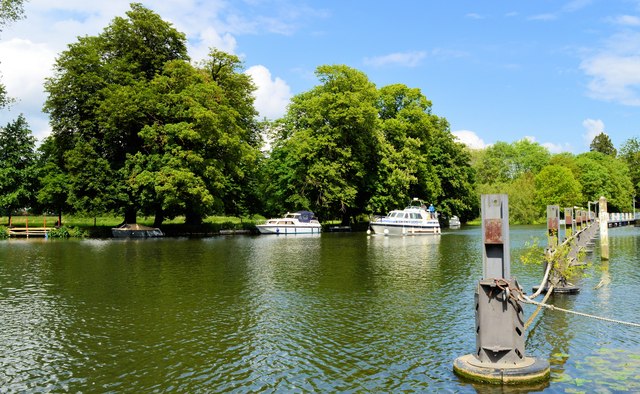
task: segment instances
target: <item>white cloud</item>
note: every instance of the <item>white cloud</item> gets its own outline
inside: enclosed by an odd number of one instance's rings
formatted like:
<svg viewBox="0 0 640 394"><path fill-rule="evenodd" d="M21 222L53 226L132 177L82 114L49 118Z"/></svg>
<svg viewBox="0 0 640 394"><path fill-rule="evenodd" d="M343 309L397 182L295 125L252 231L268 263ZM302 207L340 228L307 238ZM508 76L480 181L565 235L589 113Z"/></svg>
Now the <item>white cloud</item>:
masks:
<svg viewBox="0 0 640 394"><path fill-rule="evenodd" d="M456 139L464 144L470 148L475 149L483 149L488 146L475 132L467 130L461 130L457 131L453 131L452 133L456 138Z"/></svg>
<svg viewBox="0 0 640 394"><path fill-rule="evenodd" d="M556 14L549 13L545 14L542 14L534 15L528 18L530 20L549 21L550 21L558 19L558 15Z"/></svg>
<svg viewBox="0 0 640 394"><path fill-rule="evenodd" d="M623 33L612 36L601 50L583 60L579 68L591 79L588 84L587 95L592 98L607 101L612 101L631 106L640 106L640 54L640 33Z"/></svg>
<svg viewBox="0 0 640 394"><path fill-rule="evenodd" d="M24 114L26 119L32 130L34 135L38 140L42 140L50 132L47 119L41 111L46 97L43 88L44 79L49 75L56 55L46 44L37 44L27 40L14 38L0 43L0 73L8 95L17 100L8 110L0 111L0 121L2 126L16 119L19 114Z"/></svg>
<svg viewBox="0 0 640 394"><path fill-rule="evenodd" d="M190 41L189 55L193 61L200 61L205 59L209 53L211 48L215 48L225 52L235 54L237 43L235 37L228 33L221 34L213 27L209 27L198 33L197 39Z"/></svg>
<svg viewBox="0 0 640 394"><path fill-rule="evenodd" d="M586 131L583 135L584 140L587 146L589 146L595 137L599 134L604 132L604 122L601 120L587 119L582 122L582 124Z"/></svg>
<svg viewBox="0 0 640 394"><path fill-rule="evenodd" d="M363 59L365 64L377 67L381 67L391 65L395 65L407 67L414 67L420 64L420 63L426 56L426 52L422 51L413 51L409 52L398 52L382 56Z"/></svg>
<svg viewBox="0 0 640 394"><path fill-rule="evenodd" d="M552 153L571 152L572 150L571 146L567 143L563 144L557 144L551 143L547 142L549 143L542 143L541 145L546 148Z"/></svg>
<svg viewBox="0 0 640 394"><path fill-rule="evenodd" d="M602 54L582 62L581 68L591 79L588 85L588 95L593 98L608 101L616 101L626 105L635 106L640 106L640 97L638 94L638 88L640 88L640 56L625 56Z"/></svg>
<svg viewBox="0 0 640 394"><path fill-rule="evenodd" d="M480 20L485 18L481 15L476 13L468 13L464 16L471 19L473 19Z"/></svg>
<svg viewBox="0 0 640 394"><path fill-rule="evenodd" d="M245 73L251 76L258 89L254 92L255 98L255 107L259 112L261 118L265 117L269 119L275 119L281 117L284 113L292 95L290 88L285 81L277 77L274 80L269 70L265 66L257 65L249 68Z"/></svg>
<svg viewBox="0 0 640 394"><path fill-rule="evenodd" d="M636 16L628 15L621 15L614 18L608 19L615 24L621 25L624 26L640 26L640 18Z"/></svg>

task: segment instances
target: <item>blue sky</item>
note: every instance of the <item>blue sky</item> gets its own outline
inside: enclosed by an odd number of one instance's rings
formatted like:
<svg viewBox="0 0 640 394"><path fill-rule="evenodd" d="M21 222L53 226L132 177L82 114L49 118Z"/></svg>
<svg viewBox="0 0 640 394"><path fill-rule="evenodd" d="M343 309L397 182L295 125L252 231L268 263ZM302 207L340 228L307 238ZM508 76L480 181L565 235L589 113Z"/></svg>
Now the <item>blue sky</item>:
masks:
<svg viewBox="0 0 640 394"><path fill-rule="evenodd" d="M379 87L395 83L420 88L433 105L433 113L448 120L453 133L472 146L480 147L500 141L510 142L530 138L546 146L553 152L568 151L574 153L587 151L592 138L601 131L607 132L618 149L628 138L640 137L640 0L432 1L417 0L400 2L259 0L229 1L166 0L141 2L187 35L193 61L202 60L211 46L240 56L257 85L256 105L262 116L276 118L282 115L291 96L309 90L318 83L313 71L322 64L344 64L362 71ZM25 8L27 18L6 28L0 35L0 73L10 95L19 100L11 109L0 111L0 124L4 125L23 112L37 137L41 138L49 132L48 120L41 110L45 97L41 83L48 76L56 56L79 36L99 34L115 16L123 16L129 8L129 1L29 0Z"/></svg>

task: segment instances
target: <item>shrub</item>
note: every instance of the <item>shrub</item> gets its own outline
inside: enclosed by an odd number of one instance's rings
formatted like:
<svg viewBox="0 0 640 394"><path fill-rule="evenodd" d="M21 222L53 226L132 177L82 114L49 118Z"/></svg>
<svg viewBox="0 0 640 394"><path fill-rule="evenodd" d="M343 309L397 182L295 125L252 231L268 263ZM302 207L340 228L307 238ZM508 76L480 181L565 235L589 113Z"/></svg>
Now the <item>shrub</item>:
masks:
<svg viewBox="0 0 640 394"><path fill-rule="evenodd" d="M87 232L77 227L73 227L61 226L63 227L56 228L52 230L47 235L52 238L83 238L87 236Z"/></svg>

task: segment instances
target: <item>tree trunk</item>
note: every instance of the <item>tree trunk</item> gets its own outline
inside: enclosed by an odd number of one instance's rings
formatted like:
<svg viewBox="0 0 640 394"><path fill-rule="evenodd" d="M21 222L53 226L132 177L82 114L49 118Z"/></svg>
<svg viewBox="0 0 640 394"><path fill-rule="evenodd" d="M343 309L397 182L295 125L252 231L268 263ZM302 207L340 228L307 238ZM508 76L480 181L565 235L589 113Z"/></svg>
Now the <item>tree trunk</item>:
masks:
<svg viewBox="0 0 640 394"><path fill-rule="evenodd" d="M187 212L185 215L185 224L192 225L198 225L202 224L202 216L199 214L192 212Z"/></svg>
<svg viewBox="0 0 640 394"><path fill-rule="evenodd" d="M164 219L164 213L162 209L161 208L157 208L159 209L156 209L154 221L153 226L155 227L159 227L161 226Z"/></svg>
<svg viewBox="0 0 640 394"><path fill-rule="evenodd" d="M124 218L124 224L136 224L137 222L137 213L135 208L128 207L125 211Z"/></svg>
<svg viewBox="0 0 640 394"><path fill-rule="evenodd" d="M60 209L58 212L58 220L56 228L57 227L62 227L62 212Z"/></svg>

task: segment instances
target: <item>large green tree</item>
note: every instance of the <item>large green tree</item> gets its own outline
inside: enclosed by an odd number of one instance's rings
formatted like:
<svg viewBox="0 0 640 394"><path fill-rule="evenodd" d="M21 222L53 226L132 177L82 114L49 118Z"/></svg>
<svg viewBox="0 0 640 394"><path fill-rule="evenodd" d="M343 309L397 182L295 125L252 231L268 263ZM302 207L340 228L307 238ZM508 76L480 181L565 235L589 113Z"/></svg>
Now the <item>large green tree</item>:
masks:
<svg viewBox="0 0 640 394"><path fill-rule="evenodd" d="M576 159L578 170L577 178L582 186L583 194L587 201L596 201L602 196L607 197L609 208L611 212L630 211L632 203L633 187L628 166L623 160L600 152L587 152L577 156Z"/></svg>
<svg viewBox="0 0 640 394"><path fill-rule="evenodd" d="M583 203L580 184L575 178L571 170L565 167L557 165L548 165L541 170L535 177L536 190L535 194L537 202L538 213L541 217L546 211L547 205L558 205L561 207L572 207Z"/></svg>
<svg viewBox="0 0 640 394"><path fill-rule="evenodd" d="M80 38L58 57L54 69L54 76L47 80L45 88L49 94L44 109L49 113L58 156L63 158L63 166L67 171L69 164L64 159L80 155L89 146L98 157L87 165L98 165L97 172L106 164L112 176L110 190L119 190L118 208L124 213L125 221L135 223L139 199L127 186L120 170L125 167L127 157L141 151L143 143L139 133L145 125L153 124L157 121L156 114L138 110L146 103L135 100L138 90L145 90L145 85L159 73L167 62L176 59L187 61L186 38L156 14L139 4L133 2L126 18L116 17L101 35ZM77 154L62 154L78 149ZM104 205L105 209L116 207Z"/></svg>
<svg viewBox="0 0 640 394"><path fill-rule="evenodd" d="M274 143L267 171L269 182L265 187L272 209L292 209L305 208L312 209L324 218L341 218L343 222L349 222L351 217L362 212L371 196L371 186L378 160L377 152L380 139L378 124L377 91L374 84L361 72L343 65L325 65L317 68L316 72L321 84L310 90L294 97L284 118L276 127L278 131L277 139Z"/></svg>
<svg viewBox="0 0 640 394"><path fill-rule="evenodd" d="M477 215L477 199L475 195L475 173L470 164L471 158L468 150L451 135L447 120L432 113L432 103L416 88L410 88L400 83L383 87L379 91L379 116L384 139L380 163L376 180L376 189L370 204L371 211L381 213L405 204L412 197L419 197L437 206L440 213L447 217L458 215L465 221Z"/></svg>
<svg viewBox="0 0 640 394"><path fill-rule="evenodd" d="M35 180L34 166L36 157L35 146L36 140L22 114L14 121L9 123L4 127L0 128L0 208L10 217L15 209L30 207L33 196L33 188Z"/></svg>
<svg viewBox="0 0 640 394"><path fill-rule="evenodd" d="M236 56L213 50L207 60L198 69L183 61L173 61L166 64L162 73L157 75L145 88L136 90L126 102L145 103L140 105L131 104L140 111L154 115L158 120L153 124L145 125L140 133L143 144L141 151L129 156L123 172L129 186L140 198L141 208L145 213L154 214L157 226L164 216L173 217L179 214L185 214L187 223L199 224L204 216L214 211L238 214L251 208L247 198L252 169L258 159L260 142L251 93L255 88L249 77L241 72L241 63Z"/></svg>
<svg viewBox="0 0 640 394"><path fill-rule="evenodd" d="M380 157L374 182L374 189L368 208L373 213L383 213L407 204L414 197L419 197L434 204L443 193L443 189L434 164L429 156L429 152L437 125L438 118L430 114L431 104L422 94L420 90L399 84L382 87L379 91L378 107L382 137L378 144Z"/></svg>
<svg viewBox="0 0 640 394"><path fill-rule="evenodd" d="M498 142L483 150L477 159L476 166L478 173L478 182L482 184L490 184L513 181L528 172L536 174L545 166L548 165L551 156L547 149L539 144L528 139L523 139L512 143Z"/></svg>

